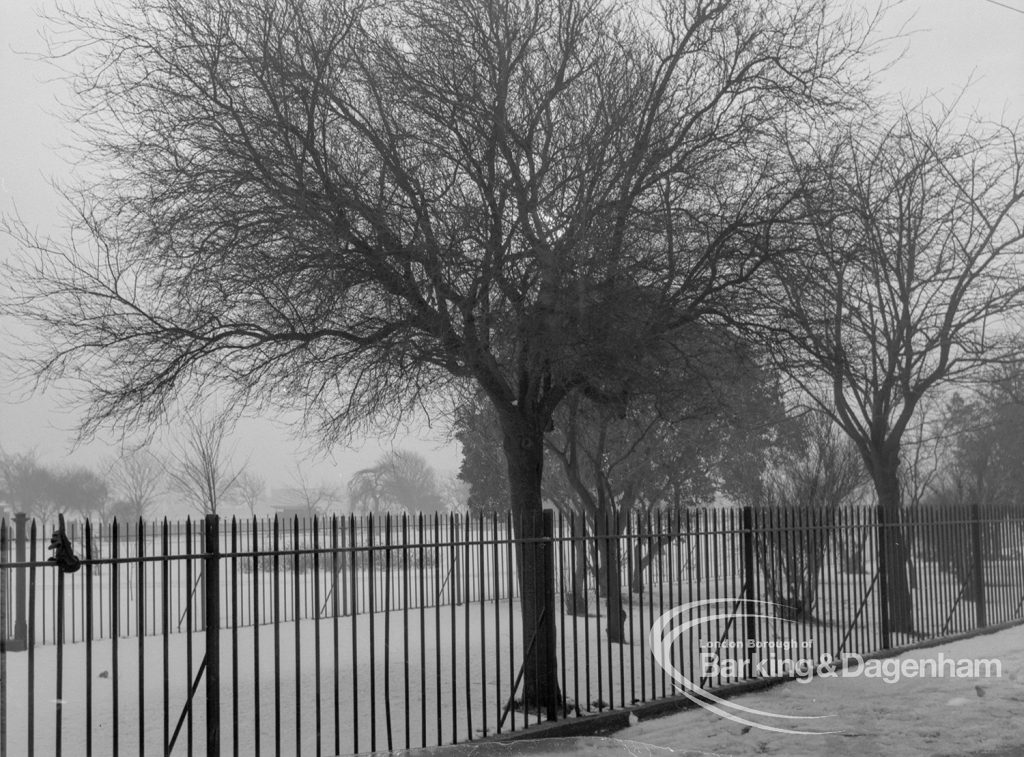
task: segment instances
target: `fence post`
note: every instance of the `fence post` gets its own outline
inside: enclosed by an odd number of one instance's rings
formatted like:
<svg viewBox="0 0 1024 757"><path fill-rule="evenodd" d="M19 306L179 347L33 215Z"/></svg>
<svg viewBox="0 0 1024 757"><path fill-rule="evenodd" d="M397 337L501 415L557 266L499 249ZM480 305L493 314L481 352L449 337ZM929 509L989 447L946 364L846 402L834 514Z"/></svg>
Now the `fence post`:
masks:
<svg viewBox="0 0 1024 757"><path fill-rule="evenodd" d="M8 618L7 609L8 593L7 589L8 579L8 572L6 568L0 570L0 754L4 757L8 754L7 747L7 736L8 730L7 713L8 679L6 650L9 643L8 634ZM0 563L8 563L8 523L5 516L0 521Z"/></svg>
<svg viewBox="0 0 1024 757"><path fill-rule="evenodd" d="M13 638L7 643L7 651L23 651L27 649L27 632L26 609L27 605L26 588L26 569L23 565L14 569L15 579L14 606L14 629ZM28 517L24 512L14 514L15 563L23 563L27 561L26 553L27 535L26 523Z"/></svg>
<svg viewBox="0 0 1024 757"><path fill-rule="evenodd" d="M875 507L877 525L876 526L878 538L877 543L877 575L879 590L880 629L882 645L882 649L889 649L891 645L890 632L889 600L887 568L887 551L889 535L886 530L887 520L887 514L884 506L880 504Z"/></svg>
<svg viewBox="0 0 1024 757"><path fill-rule="evenodd" d="M985 581L982 548L981 518L982 516L980 503L975 501L972 508L972 518L971 529L972 533L974 588L976 616L976 624L979 629L987 626L987 613L985 593Z"/></svg>
<svg viewBox="0 0 1024 757"><path fill-rule="evenodd" d="M220 685L219 640L220 622L219 609L219 518L216 514L209 514L205 516L204 582L205 631L206 651L206 754L210 757L220 757Z"/></svg>
<svg viewBox="0 0 1024 757"><path fill-rule="evenodd" d="M745 604L745 630L747 643L747 655L748 665L752 666L756 647L749 642L755 641L757 637L756 611L756 576L753 508L749 505L742 508L742 536Z"/></svg>
<svg viewBox="0 0 1024 757"><path fill-rule="evenodd" d="M558 699L558 684L556 650L557 637L555 620L554 569L554 539L553 514L551 510L543 510L542 514L543 524L543 550L544 592L543 633L546 640L547 659L542 663L545 667L545 680L547 684L546 700L547 704L547 721L557 721Z"/></svg>

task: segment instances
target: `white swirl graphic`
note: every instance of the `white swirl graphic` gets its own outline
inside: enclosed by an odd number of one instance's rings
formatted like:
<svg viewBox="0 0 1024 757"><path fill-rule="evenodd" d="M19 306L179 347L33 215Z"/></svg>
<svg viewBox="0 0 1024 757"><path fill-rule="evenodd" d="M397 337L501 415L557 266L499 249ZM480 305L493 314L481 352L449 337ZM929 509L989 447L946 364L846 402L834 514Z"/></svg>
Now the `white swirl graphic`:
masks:
<svg viewBox="0 0 1024 757"><path fill-rule="evenodd" d="M833 717L835 715L790 715L775 713L748 707L716 696L685 676L671 661L671 648L677 639L692 628L716 620L738 620L750 618L775 620L774 616L759 614L741 613L713 614L686 621L673 627L675 619L698 608L728 603L758 604L763 608L780 606L775 603L759 600L739 600L731 598L701 600L680 605L665 613L655 620L648 635L652 653L657 663L674 680L677 689L697 705L718 715L744 725L774 732L801 735L827 735L842 732L798 730L760 723L730 712L725 707L752 716L790 720L816 720Z"/></svg>

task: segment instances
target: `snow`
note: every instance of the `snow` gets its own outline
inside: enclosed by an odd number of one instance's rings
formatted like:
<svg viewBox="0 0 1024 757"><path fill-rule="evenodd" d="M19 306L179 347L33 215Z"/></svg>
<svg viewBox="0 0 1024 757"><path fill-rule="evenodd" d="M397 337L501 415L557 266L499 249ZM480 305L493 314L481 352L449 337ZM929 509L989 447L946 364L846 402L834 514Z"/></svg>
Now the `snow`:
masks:
<svg viewBox="0 0 1024 757"><path fill-rule="evenodd" d="M676 749L728 755L772 754L799 757L803 755L884 755L895 757L980 754L1011 748L1024 755L1024 628L1017 627L945 645L911 651L899 656L900 660L930 660L942 654L948 659L998 659L1001 663L1000 677L904 677L894 683L863 677L816 678L807 683L789 682L773 688L733 699L737 704L783 714L831 714L827 729L841 732L833 735L805 735L779 734L737 724L698 707L658 719L644 720L614 735L618 738ZM813 724L793 728L819 728L821 720Z"/></svg>
<svg viewBox="0 0 1024 757"><path fill-rule="evenodd" d="M272 624L221 631L220 643L222 754L234 752L233 723L239 723L239 754L259 753L272 754L279 740L284 754L328 754L388 749L386 706L390 700L392 748L459 741L495 733L515 674L521 662L522 634L519 601L503 600L338 618L338 643L334 643L334 618L280 623L276 640ZM5 654L8 754L27 753L30 700L36 753L52 754L56 739L57 707L57 651L62 653L63 689L59 696L63 746L84 744L88 727L86 705L91 701L94 754L112 753L115 722L121 754L162 753L164 710L164 664L169 668L167 710L172 731L186 701L188 685L204 656L204 634L169 633L155 636L118 638L116 655L119 702L114 710L114 645L112 639L35 647L32 656L34 668L30 676L28 652ZM664 691L664 676L656 682L640 645L609 645L599 630L606 621L594 616L565 620L563 690L598 710L612 703L618 708L634 694L629 680L639 680L641 666L648 673L648 698ZM196 754L205 751L205 689L202 681L194 700L193 748ZM503 731L523 728L527 714L513 708L503 724ZM174 753L187 754L188 729L183 729ZM234 703L232 660L237 654L238 698ZM92 678L85 677L87 648L91 646ZM335 703L339 718L337 750L335 746ZM318 737L316 705L319 701L321 722ZM20 695L33 683L33 697ZM530 724L538 722L537 714L529 712ZM391 656L385 667L385 646Z"/></svg>
<svg viewBox="0 0 1024 757"><path fill-rule="evenodd" d="M820 755L950 755L1024 745L1024 628L1015 628L995 634L904 654L900 659L932 660L940 653L955 658L999 658L1002 668L1000 678L906 678L893 684L861 677L787 683L766 691L737 698L737 703L781 714L831 714L828 729L842 732L831 736L777 734L744 727L697 708L659 719L629 718L633 726L615 735L634 743L621 745L621 754L645 754L639 743L658 747L657 753ZM515 649L521 637L518 603L483 603L424 610L425 644L420 650L418 610L409 614L409 701L406 705L403 613L391 613L389 634L382 633L385 614L376 614L372 631L368 615L339 619L339 754L353 751L354 722L359 722L360 751L388 749L383 702L384 679L391 688L393 749L404 748L407 720L411 747L467 738L465 713L468 672L474 738L482 737L484 723L493 734L500 706L495 677L498 653L502 658L502 689L507 692L509 677L509 617L514 620ZM238 629L236 647L229 630L222 632L221 651L223 753L233 753L233 722L239 722L239 754L255 754L258 733L261 753L274 753L278 738L284 754L335 754L333 620L326 620L316 622L280 623L277 649L272 626L259 627L259 686L255 681L254 628ZM117 718L121 754L137 754L141 721L147 754L160 753L163 730L163 638L133 638L119 639L117 654L120 695ZM60 702L65 753L81 752L86 732L85 644L63 646L64 686ZM93 750L97 754L112 753L113 707L112 642L107 639L92 645ZM56 646L35 649L35 746L38 754L53 753L56 719ZM27 653L7 653L8 755L27 753L27 670ZM187 634L168 635L169 725L173 728L187 695ZM509 753L562 755L595 744L521 745ZM195 699L194 752L203 754L205 699L202 684ZM591 690L591 698L611 698L618 707L620 672L616 645L612 681L604 670L602 695ZM377 639L373 663L376 717L370 720L370 639ZM232 703L232 656L238 650L238 710ZM193 675L203 655L203 634L195 634L192 653ZM318 670L320 679L321 730L317 740L315 696ZM280 729L275 728L275 679L280 690ZM390 639L390 669L382 661L384 639ZM174 753L188 754L185 728ZM577 621L596 635L596 617ZM460 708L458 732L452 730L453 704ZM601 753L615 754L613 743L601 741ZM565 685L575 679L570 653ZM596 686L595 654L591 655L591 684ZM141 658L145 675L140 694L138 663ZM480 694L486 673L486 712ZM524 714L511 713L520 729ZM442 698L436 695L438 678L442 683ZM260 728L255 727L258 702Z"/></svg>

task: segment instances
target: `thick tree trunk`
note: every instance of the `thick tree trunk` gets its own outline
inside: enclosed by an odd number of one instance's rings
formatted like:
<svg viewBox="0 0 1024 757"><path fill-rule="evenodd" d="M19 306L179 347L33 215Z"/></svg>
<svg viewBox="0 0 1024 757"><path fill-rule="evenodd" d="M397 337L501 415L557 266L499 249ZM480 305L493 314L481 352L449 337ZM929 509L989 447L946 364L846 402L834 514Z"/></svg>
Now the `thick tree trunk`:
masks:
<svg viewBox="0 0 1024 757"><path fill-rule="evenodd" d="M879 503L880 526L879 531L880 556L884 562L889 628L891 632L914 633L913 612L913 599L911 589L910 572L911 566L909 545L906 532L900 523L900 511L901 497L897 469L898 461L890 459L873 468L872 472Z"/></svg>
<svg viewBox="0 0 1024 757"><path fill-rule="evenodd" d="M504 416L502 420L504 447L507 461L513 518L516 540L516 552L521 602L523 679L522 698L525 707L546 710L551 714L558 705L560 697L557 676L556 622L554 600L553 545L544 535L541 489L543 466L543 424L530 422L520 416Z"/></svg>
<svg viewBox="0 0 1024 757"><path fill-rule="evenodd" d="M606 590L607 622L608 641L615 643L625 643L624 629L626 616L622 600L621 555L616 519L613 513L604 512L595 519L595 529L601 555L600 569L598 573L599 584Z"/></svg>

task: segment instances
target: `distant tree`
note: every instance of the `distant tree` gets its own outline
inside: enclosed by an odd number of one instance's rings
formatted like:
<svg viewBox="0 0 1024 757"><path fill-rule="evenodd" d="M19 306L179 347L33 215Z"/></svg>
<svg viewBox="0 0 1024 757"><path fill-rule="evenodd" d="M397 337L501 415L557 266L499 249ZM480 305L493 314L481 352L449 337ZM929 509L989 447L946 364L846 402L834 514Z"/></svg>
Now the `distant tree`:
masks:
<svg viewBox="0 0 1024 757"><path fill-rule="evenodd" d="M445 509L445 502L434 470L421 455L407 451L394 451L386 453L374 466L356 472L349 481L350 500L353 506L374 513L401 511L431 514Z"/></svg>
<svg viewBox="0 0 1024 757"><path fill-rule="evenodd" d="M942 429L947 441L942 475L935 488L937 501L966 505L987 505L1024 507L1024 360L1016 360L994 368L978 385L972 394L954 394L946 405Z"/></svg>
<svg viewBox="0 0 1024 757"><path fill-rule="evenodd" d="M442 478L440 482L440 489L442 498L445 504L445 509L450 513L465 513L470 512L469 502L470 486L455 473Z"/></svg>
<svg viewBox="0 0 1024 757"><path fill-rule="evenodd" d="M175 463L168 469L171 489L183 497L189 507L203 514L217 514L229 494L233 492L242 471L233 461L233 450L227 446L229 423L227 417L223 415L210 418L198 413L185 418L182 437L178 440L172 456Z"/></svg>
<svg viewBox="0 0 1024 757"><path fill-rule="evenodd" d="M832 544L836 512L841 506L858 503L869 480L857 447L828 417L820 413L814 413L801 419L806 438L802 450L791 449L777 458L766 471L762 495L754 504L763 510L757 515L758 533L755 543L769 598L783 607L783 612L796 619L810 619L816 606L818 585L826 551ZM855 549L863 546L858 542Z"/></svg>
<svg viewBox="0 0 1024 757"><path fill-rule="evenodd" d="M107 505L109 497L109 487L107 481L90 469L78 465L55 470L50 477L50 498L56 512L65 514L72 513L80 515L99 515L103 513Z"/></svg>
<svg viewBox="0 0 1024 757"><path fill-rule="evenodd" d="M102 514L104 521L112 521L115 519L120 523L129 523L136 522L139 516L136 515L136 509L127 500L121 499L108 499L107 504Z"/></svg>
<svg viewBox="0 0 1024 757"><path fill-rule="evenodd" d="M312 482L306 473L302 469L297 463L292 475L300 501L300 505L304 508L307 514L311 516L323 513L336 507L341 501L341 494L338 487L331 483L323 481L316 483Z"/></svg>
<svg viewBox="0 0 1024 757"><path fill-rule="evenodd" d="M608 634L612 641L624 641L625 609L621 602L621 537L632 513L649 513L658 508L678 509L711 502L718 488L717 474L731 430L764 421L774 412L783 417L765 383L766 374L752 357L749 346L724 329L712 330L694 325L684 339L679 339L670 354L642 366L643 379L633 383L631 403L590 402L584 395L567 400L556 415L546 443L575 497L573 503L577 524L594 537L597 587L607 598ZM636 550L636 575L661 552L662 540L657 537L647 540L646 554ZM577 554L577 595L582 586L578 584L582 557ZM644 528L645 519L641 518L636 528ZM576 607L586 606L577 596Z"/></svg>
<svg viewBox="0 0 1024 757"><path fill-rule="evenodd" d="M776 313L763 318L781 336L781 362L807 395L852 438L871 476L881 511L891 630L913 633L909 543L899 523L903 495L899 470L905 435L923 398L953 381L976 375L981 367L1008 359L1016 350L1007 321L1022 304L1021 252L1024 241L1024 149L1017 128L973 123L964 131L954 131L951 116L935 118L905 113L883 128L852 126L837 134L813 135L791 149L795 169L806 179L800 201L805 219L779 235L775 243L804 253L776 258L771 264L779 285Z"/></svg>
<svg viewBox="0 0 1024 757"><path fill-rule="evenodd" d="M34 452L18 453L4 453L0 454L0 471L2 477L5 499L13 506L14 510L45 521L50 519L57 513L51 498L53 473L39 462Z"/></svg>
<svg viewBox="0 0 1024 757"><path fill-rule="evenodd" d="M146 517L164 486L166 477L166 464L147 449L126 450L109 465L107 474L117 506L116 511L109 514L119 518L127 518L135 520Z"/></svg>
<svg viewBox="0 0 1024 757"><path fill-rule="evenodd" d="M20 453L0 452L0 491L16 512L23 512L45 523L52 521L58 514L85 515L102 512L108 497L107 484L98 474L84 467L76 466L54 469L40 463L34 452Z"/></svg>
<svg viewBox="0 0 1024 757"><path fill-rule="evenodd" d="M265 479L249 470L245 470L239 476L236 483L234 494L239 503L249 511L250 516L254 516L258 507L264 500L267 489Z"/></svg>

